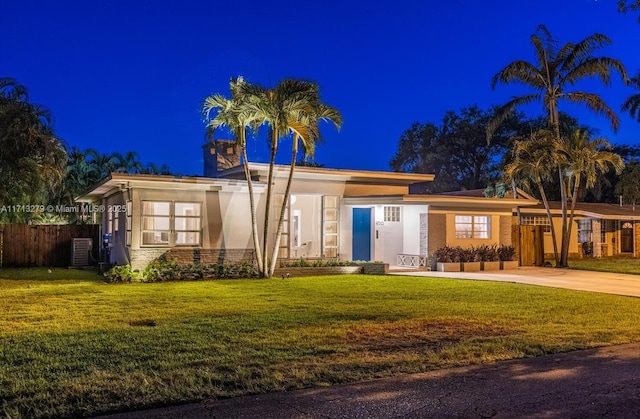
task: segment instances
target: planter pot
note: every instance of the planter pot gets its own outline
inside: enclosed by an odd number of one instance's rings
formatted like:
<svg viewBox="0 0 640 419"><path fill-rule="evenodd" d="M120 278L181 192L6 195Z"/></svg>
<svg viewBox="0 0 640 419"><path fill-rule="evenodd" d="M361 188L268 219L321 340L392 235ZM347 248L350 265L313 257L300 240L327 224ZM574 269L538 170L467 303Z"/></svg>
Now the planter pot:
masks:
<svg viewBox="0 0 640 419"><path fill-rule="evenodd" d="M437 265L437 270L440 272L460 272L461 270L461 264L460 262L456 262L448 263L438 262Z"/></svg>
<svg viewBox="0 0 640 419"><path fill-rule="evenodd" d="M482 270L485 271L491 271L500 270L501 265L501 261L486 261L482 262Z"/></svg>
<svg viewBox="0 0 640 419"><path fill-rule="evenodd" d="M518 269L519 265L519 261L501 261L501 269L506 270L511 270Z"/></svg>
<svg viewBox="0 0 640 419"><path fill-rule="evenodd" d="M481 262L464 262L463 261L462 266L464 272L479 272L481 269Z"/></svg>

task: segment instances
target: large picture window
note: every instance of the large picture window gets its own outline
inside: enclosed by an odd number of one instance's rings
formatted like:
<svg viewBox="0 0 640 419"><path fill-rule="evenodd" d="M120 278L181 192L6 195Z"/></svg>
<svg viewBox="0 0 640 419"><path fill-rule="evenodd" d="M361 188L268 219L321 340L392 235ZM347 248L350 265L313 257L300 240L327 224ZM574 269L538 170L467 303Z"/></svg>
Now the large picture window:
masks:
<svg viewBox="0 0 640 419"><path fill-rule="evenodd" d="M147 201L142 201L142 245L152 246L185 245L199 245L201 236L201 203L177 202ZM171 236L175 232L175 241L171 242Z"/></svg>
<svg viewBox="0 0 640 419"><path fill-rule="evenodd" d="M455 215L455 238L478 239L490 239L490 216L460 215Z"/></svg>

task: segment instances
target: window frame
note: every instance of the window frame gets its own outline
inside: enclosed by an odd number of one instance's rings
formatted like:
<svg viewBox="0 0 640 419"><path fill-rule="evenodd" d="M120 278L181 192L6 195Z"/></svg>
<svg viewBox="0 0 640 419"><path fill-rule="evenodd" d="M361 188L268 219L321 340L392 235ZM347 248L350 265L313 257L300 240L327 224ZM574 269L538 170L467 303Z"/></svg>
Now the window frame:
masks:
<svg viewBox="0 0 640 419"><path fill-rule="evenodd" d="M140 236L140 247L156 248L182 246L198 247L202 245L202 202L198 201L141 200L141 212L140 217L141 221ZM169 208L168 215L164 214L157 215L153 214L145 214L145 208L147 203L160 204L168 204ZM168 230L162 229L145 229L145 220L152 218L168 219ZM195 204L199 207L198 211L199 215L176 215L176 205L181 204ZM176 229L176 219L182 219L187 220L191 219L196 220L198 225L197 229ZM167 240L157 243L153 243L145 242L145 234L154 233L167 234ZM178 233L194 233L197 238L197 243L178 243Z"/></svg>
<svg viewBox="0 0 640 419"><path fill-rule="evenodd" d="M401 207L397 206L385 205L383 208L383 221L386 223L397 223L401 222Z"/></svg>
<svg viewBox="0 0 640 419"><path fill-rule="evenodd" d="M454 233L456 239L479 240L487 240L491 239L491 215L467 214L454 214ZM462 217L466 218L470 218L470 222L464 222L457 220ZM484 218L487 222L479 222L477 218ZM464 229L458 227L464 225L469 227ZM486 237L481 237L482 233L486 233ZM479 226L486 226L486 228L480 229Z"/></svg>

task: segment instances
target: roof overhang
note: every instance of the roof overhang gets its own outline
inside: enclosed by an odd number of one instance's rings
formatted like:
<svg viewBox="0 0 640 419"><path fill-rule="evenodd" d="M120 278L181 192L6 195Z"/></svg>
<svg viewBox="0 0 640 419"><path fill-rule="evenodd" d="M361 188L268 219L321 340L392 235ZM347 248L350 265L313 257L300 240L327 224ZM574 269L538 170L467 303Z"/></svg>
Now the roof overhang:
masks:
<svg viewBox="0 0 640 419"><path fill-rule="evenodd" d="M115 193L125 190L137 188L167 190L216 191L224 190L227 191L247 190L247 182L243 180L209 178L203 177L189 177L158 175L146 175L132 174L112 173L86 192L75 199L79 202L93 202L99 199L105 198ZM254 188L261 190L267 186L262 183L254 182Z"/></svg>
<svg viewBox="0 0 640 419"><path fill-rule="evenodd" d="M580 209L575 209L574 214L576 216L596 219L615 220L636 221L640 220L640 211L637 215L629 214L606 214ZM547 214L546 209L542 208L526 208L524 211L526 215L535 215L546 216ZM549 210L553 217L554 216L562 216L562 210L554 208Z"/></svg>
<svg viewBox="0 0 640 419"><path fill-rule="evenodd" d="M404 195L368 196L348 197L344 198L344 205L428 205L431 207L440 209L456 209L511 210L519 206L534 206L538 204L538 201L533 199L518 199L494 198L442 195L411 195Z"/></svg>

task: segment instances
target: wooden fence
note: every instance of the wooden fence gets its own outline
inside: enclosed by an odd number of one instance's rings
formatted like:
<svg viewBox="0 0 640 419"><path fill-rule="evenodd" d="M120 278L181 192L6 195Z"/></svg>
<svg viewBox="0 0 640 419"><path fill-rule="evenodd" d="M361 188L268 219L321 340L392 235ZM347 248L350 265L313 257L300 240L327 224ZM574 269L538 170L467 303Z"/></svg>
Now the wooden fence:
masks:
<svg viewBox="0 0 640 419"><path fill-rule="evenodd" d="M91 238L93 247L90 259L97 261L99 257L100 243L100 235L99 225L39 225L17 224L0 224L0 267L36 267L40 266L67 267L71 265L72 255L73 238Z"/></svg>
<svg viewBox="0 0 640 419"><path fill-rule="evenodd" d="M520 266L543 266L544 262L544 239L543 226L513 225L512 228L512 243L519 257Z"/></svg>

